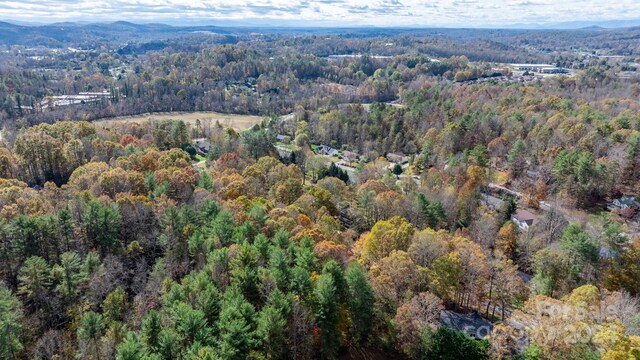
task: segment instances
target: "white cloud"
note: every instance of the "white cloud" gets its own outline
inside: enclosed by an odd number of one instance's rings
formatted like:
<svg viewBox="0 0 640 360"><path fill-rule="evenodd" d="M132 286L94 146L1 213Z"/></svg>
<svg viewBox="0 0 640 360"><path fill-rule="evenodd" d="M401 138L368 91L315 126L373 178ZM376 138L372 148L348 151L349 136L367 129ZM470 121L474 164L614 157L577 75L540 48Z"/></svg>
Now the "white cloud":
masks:
<svg viewBox="0 0 640 360"><path fill-rule="evenodd" d="M83 0L44 0L2 1L0 3L0 19L8 20L49 22L60 21L102 21L125 20L143 22L156 21L214 23L218 20L246 21L250 19L261 19L276 24L281 20L288 25L363 25L386 26L501 26L519 23L555 23L580 20L591 21L635 19L640 17L640 0L616 0L604 5L602 0L496 0L492 1L474 0L246 0L110 0L95 1Z"/></svg>

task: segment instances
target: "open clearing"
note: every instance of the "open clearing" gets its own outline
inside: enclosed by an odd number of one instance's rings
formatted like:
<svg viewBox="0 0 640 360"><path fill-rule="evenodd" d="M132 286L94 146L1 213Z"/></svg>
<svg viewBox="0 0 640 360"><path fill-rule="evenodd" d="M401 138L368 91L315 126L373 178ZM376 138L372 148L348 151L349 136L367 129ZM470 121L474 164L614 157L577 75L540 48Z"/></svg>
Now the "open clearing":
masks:
<svg viewBox="0 0 640 360"><path fill-rule="evenodd" d="M222 126L230 127L240 131L245 130L262 121L263 117L250 115L227 114L212 112L173 112L171 113L154 113L132 116L112 118L113 119L103 119L95 120L94 123L98 123L107 126L136 122L140 123L152 120L160 121L161 120L181 120L193 127L198 119L203 126L214 125L217 120Z"/></svg>

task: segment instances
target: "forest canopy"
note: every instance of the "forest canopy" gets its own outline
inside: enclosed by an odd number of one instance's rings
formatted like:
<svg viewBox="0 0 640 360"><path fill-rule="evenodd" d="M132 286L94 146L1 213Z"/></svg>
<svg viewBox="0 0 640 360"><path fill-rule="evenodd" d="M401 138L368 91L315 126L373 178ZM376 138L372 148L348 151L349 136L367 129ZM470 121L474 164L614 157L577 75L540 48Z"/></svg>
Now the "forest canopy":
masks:
<svg viewBox="0 0 640 360"><path fill-rule="evenodd" d="M509 31L495 35L488 47L485 32L452 31L441 37L425 33L326 34L305 36L228 34L211 43L206 36L133 43L117 50L111 42L87 50L50 52L56 46L27 49L15 45L0 56L0 117L3 125L0 150L0 346L1 359L357 359L623 359L636 357L640 349L640 205L634 195L640 192L640 85L636 72L637 48L612 32L576 36L575 43L593 51L573 51L564 32L555 32L546 49L535 48L545 33ZM187 121L184 112L211 111L262 116L242 130L219 122ZM531 75L508 61L546 61L568 72ZM99 121L103 118L165 111L164 119ZM88 96L74 105L60 102L70 96ZM602 50L623 58L599 57Z"/></svg>

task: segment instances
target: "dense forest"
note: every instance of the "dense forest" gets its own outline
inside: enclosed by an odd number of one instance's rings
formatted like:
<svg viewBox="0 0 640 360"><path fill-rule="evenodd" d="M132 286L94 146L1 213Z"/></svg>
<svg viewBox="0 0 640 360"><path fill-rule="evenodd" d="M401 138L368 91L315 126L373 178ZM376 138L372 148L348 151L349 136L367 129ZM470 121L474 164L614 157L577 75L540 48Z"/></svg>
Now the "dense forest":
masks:
<svg viewBox="0 0 640 360"><path fill-rule="evenodd" d="M89 60L78 61L79 70L58 70L41 73L36 70L17 71L18 65L8 67L1 74L4 86L0 91L3 102L3 119L23 117L32 124L64 119L83 120L151 112L190 111L202 110L265 115L291 113L297 104L316 109L328 102L348 103L395 100L401 83L424 76L442 76L452 80L459 69L476 74L494 74L489 65L471 68L468 59L455 56L445 61L430 61L429 57L418 54L389 58L363 57L333 59L289 51L279 53L244 45L231 46L227 45L194 52L154 52L139 58L115 54L88 54ZM110 93L109 98L83 106L54 108L50 106L48 111L24 111L23 106L36 109L43 106L51 96L98 90L107 89ZM288 48L288 44L276 42L269 45ZM123 69L114 75L109 68Z"/></svg>
<svg viewBox="0 0 640 360"><path fill-rule="evenodd" d="M451 31L446 41L430 33L277 35L258 41L249 41L250 34L223 34L237 39L206 45L199 36L179 50L170 38L157 47L113 47L73 52L12 48L1 54L0 90L3 128L0 155L0 359L609 359L634 359L640 354L640 216L634 206L607 211L613 199L640 192L640 83L636 73L637 48L615 60L569 51L561 39L549 49L527 50L527 59L512 56L537 40L538 32L494 34L495 48L486 48L483 32ZM243 131L217 124L206 127L179 119L104 123L96 119L149 112L202 111L263 115L262 121ZM548 76L515 75L506 61L545 61L571 69L571 73ZM100 101L54 106L55 96L106 90ZM620 50L615 46L599 49L585 39L581 45L591 52ZM320 145L334 149L342 158L320 155ZM524 228L518 218L525 211L533 216Z"/></svg>

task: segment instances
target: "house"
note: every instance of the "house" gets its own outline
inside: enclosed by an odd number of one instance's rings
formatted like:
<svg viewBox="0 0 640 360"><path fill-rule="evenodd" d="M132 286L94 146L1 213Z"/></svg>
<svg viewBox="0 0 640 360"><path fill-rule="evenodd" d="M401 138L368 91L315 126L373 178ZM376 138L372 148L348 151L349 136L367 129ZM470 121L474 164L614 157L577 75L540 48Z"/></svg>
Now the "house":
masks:
<svg viewBox="0 0 640 360"><path fill-rule="evenodd" d="M286 143L290 142L291 138L289 136L281 134L277 134L279 135L276 135L276 140L279 142Z"/></svg>
<svg viewBox="0 0 640 360"><path fill-rule="evenodd" d="M602 259L612 259L616 257L617 255L617 251L612 249L609 249L603 246L601 246L599 252L599 257Z"/></svg>
<svg viewBox="0 0 640 360"><path fill-rule="evenodd" d="M640 203L636 199L635 195L623 195L619 198L615 199L607 205L607 209L611 211L616 210L620 211L629 208L636 208L634 209L640 208Z"/></svg>
<svg viewBox="0 0 640 360"><path fill-rule="evenodd" d="M567 73L569 70L562 68L549 64L511 64L511 66L518 70L523 71L529 71L548 74Z"/></svg>
<svg viewBox="0 0 640 360"><path fill-rule="evenodd" d="M527 231L533 223L535 219L535 215L528 211L520 209L517 209L515 213L512 214L511 219L521 230Z"/></svg>
<svg viewBox="0 0 640 360"><path fill-rule="evenodd" d="M281 145L275 145L275 147L280 157L280 158L284 159L289 160L291 159L292 149L286 147Z"/></svg>
<svg viewBox="0 0 640 360"><path fill-rule="evenodd" d="M386 157L388 161L397 164L401 164L401 165L405 164L409 162L409 158L403 154L401 153L387 153Z"/></svg>
<svg viewBox="0 0 640 360"><path fill-rule="evenodd" d="M357 162L358 160L359 155L357 153L350 151L344 151L342 155L342 159L349 164L353 162Z"/></svg>
<svg viewBox="0 0 640 360"><path fill-rule="evenodd" d="M318 145L316 149L316 153L320 155L335 156L339 156L339 152L338 150L328 146L324 145Z"/></svg>
<svg viewBox="0 0 640 360"><path fill-rule="evenodd" d="M480 195L485 204L489 207L495 210L496 210L501 208L504 202L505 201L501 199L492 195L485 193L481 193Z"/></svg>
<svg viewBox="0 0 640 360"><path fill-rule="evenodd" d="M18 105L14 106L14 110L18 111L19 112L26 113L30 114L35 112L35 110L33 106L25 106L27 105L17 106Z"/></svg>
<svg viewBox="0 0 640 360"><path fill-rule="evenodd" d="M203 156L204 156L210 151L211 147L211 143L210 143L205 139L197 139L195 142L195 148L197 153Z"/></svg>
<svg viewBox="0 0 640 360"><path fill-rule="evenodd" d="M530 170L526 170L526 176L532 180L536 180L539 178L540 174L538 171Z"/></svg>
<svg viewBox="0 0 640 360"><path fill-rule="evenodd" d="M493 327L492 323L484 319L475 311L473 311L468 314L462 314L447 310L445 310L440 313L440 324L454 330L463 331L469 335L477 339L482 339L491 334Z"/></svg>

